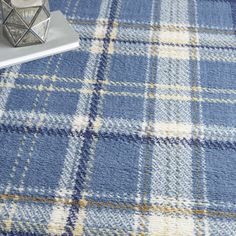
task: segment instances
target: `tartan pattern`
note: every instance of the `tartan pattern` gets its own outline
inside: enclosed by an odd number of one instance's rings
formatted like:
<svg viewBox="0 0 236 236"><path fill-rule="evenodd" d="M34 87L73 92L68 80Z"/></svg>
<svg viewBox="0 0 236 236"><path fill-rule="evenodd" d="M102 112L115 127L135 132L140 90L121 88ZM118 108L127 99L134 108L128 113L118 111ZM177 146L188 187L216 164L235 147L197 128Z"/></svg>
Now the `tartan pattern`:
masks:
<svg viewBox="0 0 236 236"><path fill-rule="evenodd" d="M48 58L0 70L0 235L153 235L157 236L174 235L216 235L229 236L236 235L236 87L236 39L235 35L236 21L236 3L232 0L81 0L51 1L52 9L61 9L80 36L80 49Z"/></svg>

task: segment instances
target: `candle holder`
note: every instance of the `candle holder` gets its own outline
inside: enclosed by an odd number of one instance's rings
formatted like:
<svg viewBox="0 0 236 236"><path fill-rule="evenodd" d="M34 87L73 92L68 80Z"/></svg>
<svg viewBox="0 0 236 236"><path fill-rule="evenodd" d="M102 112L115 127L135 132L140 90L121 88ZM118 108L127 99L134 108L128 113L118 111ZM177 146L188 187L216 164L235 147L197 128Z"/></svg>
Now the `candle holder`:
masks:
<svg viewBox="0 0 236 236"><path fill-rule="evenodd" d="M0 0L1 4L3 21L3 34L14 47L19 47L45 43L46 41L48 31L50 22L50 13L48 0Z"/></svg>

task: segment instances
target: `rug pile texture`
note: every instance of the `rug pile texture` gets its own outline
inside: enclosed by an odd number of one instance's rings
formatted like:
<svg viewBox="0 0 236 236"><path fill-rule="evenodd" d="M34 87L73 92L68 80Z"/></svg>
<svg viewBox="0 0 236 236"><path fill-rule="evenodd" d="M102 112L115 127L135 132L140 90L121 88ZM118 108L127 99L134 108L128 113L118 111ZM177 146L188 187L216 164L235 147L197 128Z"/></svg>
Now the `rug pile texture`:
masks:
<svg viewBox="0 0 236 236"><path fill-rule="evenodd" d="M63 1L53 0L50 7L54 10L61 10L79 34L80 46L78 50L36 61L0 70L0 235L19 236L89 235L190 236L208 235L213 236L236 236L236 48L236 2L232 0L67 0Z"/></svg>

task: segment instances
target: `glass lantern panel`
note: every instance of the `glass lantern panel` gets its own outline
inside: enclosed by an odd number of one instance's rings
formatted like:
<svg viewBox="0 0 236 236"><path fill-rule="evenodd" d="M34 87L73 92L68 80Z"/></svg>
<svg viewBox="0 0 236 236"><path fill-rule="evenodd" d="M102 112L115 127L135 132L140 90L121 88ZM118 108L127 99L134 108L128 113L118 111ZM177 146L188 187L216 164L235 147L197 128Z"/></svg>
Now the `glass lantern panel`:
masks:
<svg viewBox="0 0 236 236"><path fill-rule="evenodd" d="M33 33L29 31L23 38L19 43L17 46L23 46L37 44L42 42L33 34Z"/></svg>
<svg viewBox="0 0 236 236"><path fill-rule="evenodd" d="M49 18L48 20L41 22L43 23L38 24L31 29L32 30L42 39L45 40L47 31L49 24Z"/></svg>
<svg viewBox="0 0 236 236"><path fill-rule="evenodd" d="M49 2L50 1L46 0L45 1L44 5L47 11L50 12Z"/></svg>
<svg viewBox="0 0 236 236"><path fill-rule="evenodd" d="M33 26L34 26L42 22L43 21L47 20L48 18L48 17L43 8L42 8L35 21L33 24Z"/></svg>
<svg viewBox="0 0 236 236"><path fill-rule="evenodd" d="M13 11L12 11L10 15L7 19L6 23L8 23L16 25L25 26L24 22L22 22L22 21L17 14Z"/></svg>
<svg viewBox="0 0 236 236"><path fill-rule="evenodd" d="M12 37L14 42L16 43L20 40L27 30L26 28L21 28L14 26L10 25L6 25Z"/></svg>
<svg viewBox="0 0 236 236"><path fill-rule="evenodd" d="M14 45L15 44L13 40L12 36L9 31L9 29L5 26L7 25L3 25L3 32L5 36L6 36L10 43Z"/></svg>
<svg viewBox="0 0 236 236"><path fill-rule="evenodd" d="M12 10L12 8L4 1L2 1L2 6L3 20L5 20Z"/></svg>
<svg viewBox="0 0 236 236"><path fill-rule="evenodd" d="M39 7L32 7L30 8L17 8L16 10L17 12L25 22L28 26L30 24L35 16L35 15L39 9Z"/></svg>

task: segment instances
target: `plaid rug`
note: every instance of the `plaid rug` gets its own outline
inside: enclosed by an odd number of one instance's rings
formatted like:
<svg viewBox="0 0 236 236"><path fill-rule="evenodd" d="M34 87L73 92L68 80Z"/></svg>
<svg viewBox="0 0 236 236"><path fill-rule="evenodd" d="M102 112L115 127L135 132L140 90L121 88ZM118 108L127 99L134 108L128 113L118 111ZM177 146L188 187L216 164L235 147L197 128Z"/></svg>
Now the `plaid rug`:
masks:
<svg viewBox="0 0 236 236"><path fill-rule="evenodd" d="M42 235L140 235L171 236L214 235L231 236L236 235L236 38L236 2L232 0L70 0L66 1L51 1L52 10L61 9L80 36L80 49L37 61L5 69L0 72L0 235Z"/></svg>

